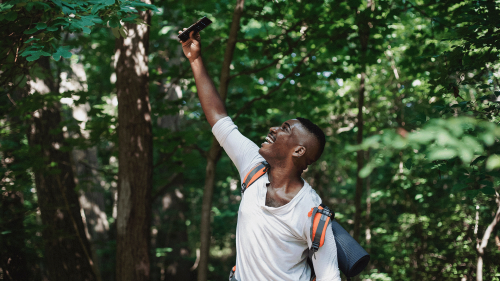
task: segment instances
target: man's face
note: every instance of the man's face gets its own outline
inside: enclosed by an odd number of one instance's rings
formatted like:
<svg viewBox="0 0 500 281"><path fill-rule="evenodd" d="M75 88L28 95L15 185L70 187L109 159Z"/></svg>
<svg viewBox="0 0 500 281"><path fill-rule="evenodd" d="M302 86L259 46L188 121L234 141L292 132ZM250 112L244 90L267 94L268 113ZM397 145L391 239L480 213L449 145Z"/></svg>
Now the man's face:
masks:
<svg viewBox="0 0 500 281"><path fill-rule="evenodd" d="M285 121L280 127L271 127L264 143L262 143L259 153L272 165L274 163L279 163L285 161L292 161L293 156L299 146L307 147L307 143L310 139L309 134L299 121L295 119Z"/></svg>

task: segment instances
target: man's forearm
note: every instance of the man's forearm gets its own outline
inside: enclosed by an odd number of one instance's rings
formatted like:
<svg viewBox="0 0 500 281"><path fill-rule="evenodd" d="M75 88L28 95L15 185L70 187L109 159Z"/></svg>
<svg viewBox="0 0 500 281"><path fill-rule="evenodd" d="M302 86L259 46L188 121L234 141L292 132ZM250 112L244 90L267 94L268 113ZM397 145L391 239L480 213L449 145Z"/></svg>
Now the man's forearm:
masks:
<svg viewBox="0 0 500 281"><path fill-rule="evenodd" d="M202 60L201 55L199 57L190 62L194 76L199 97L202 108L210 125L213 127L218 120L224 117L228 116L223 102L221 99L219 94L207 72Z"/></svg>

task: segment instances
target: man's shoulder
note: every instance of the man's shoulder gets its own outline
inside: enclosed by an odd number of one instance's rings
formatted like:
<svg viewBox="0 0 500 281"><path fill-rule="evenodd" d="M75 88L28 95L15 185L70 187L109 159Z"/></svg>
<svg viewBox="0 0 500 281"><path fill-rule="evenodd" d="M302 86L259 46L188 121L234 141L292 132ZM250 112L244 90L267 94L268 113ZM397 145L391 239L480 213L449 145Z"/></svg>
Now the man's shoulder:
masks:
<svg viewBox="0 0 500 281"><path fill-rule="evenodd" d="M308 207L310 208L316 206L320 206L318 205L322 203L322 200L315 190L305 181L304 182L304 187L302 188L306 188L305 192L303 196L302 205L307 208Z"/></svg>
<svg viewBox="0 0 500 281"><path fill-rule="evenodd" d="M306 219L308 213L311 209L320 205L322 201L320 197L312 187L306 182L305 181L304 188L304 193L301 197L301 200L295 205L294 210L295 213L300 215L303 219Z"/></svg>

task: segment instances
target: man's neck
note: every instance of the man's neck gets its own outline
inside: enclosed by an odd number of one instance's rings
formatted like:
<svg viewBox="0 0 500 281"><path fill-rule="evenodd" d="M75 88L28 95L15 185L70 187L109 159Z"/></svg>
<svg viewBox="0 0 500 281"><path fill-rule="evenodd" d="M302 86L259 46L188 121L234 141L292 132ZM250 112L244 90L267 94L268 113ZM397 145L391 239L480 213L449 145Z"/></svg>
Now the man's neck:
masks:
<svg viewBox="0 0 500 281"><path fill-rule="evenodd" d="M304 182L301 177L301 173L300 173L293 167L287 167L271 166L269 171L269 175L270 187L276 190L280 190L280 194L287 195L292 197L300 191L304 184Z"/></svg>

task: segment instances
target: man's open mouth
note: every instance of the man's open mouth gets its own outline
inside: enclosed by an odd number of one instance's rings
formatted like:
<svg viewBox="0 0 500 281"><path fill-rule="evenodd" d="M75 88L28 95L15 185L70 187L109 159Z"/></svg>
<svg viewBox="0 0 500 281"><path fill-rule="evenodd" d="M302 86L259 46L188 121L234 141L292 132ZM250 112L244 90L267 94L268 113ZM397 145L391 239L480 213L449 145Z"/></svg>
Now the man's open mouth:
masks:
<svg viewBox="0 0 500 281"><path fill-rule="evenodd" d="M266 137L266 141L265 143L269 144L273 144L275 142L275 138L271 135L269 135Z"/></svg>

